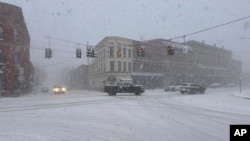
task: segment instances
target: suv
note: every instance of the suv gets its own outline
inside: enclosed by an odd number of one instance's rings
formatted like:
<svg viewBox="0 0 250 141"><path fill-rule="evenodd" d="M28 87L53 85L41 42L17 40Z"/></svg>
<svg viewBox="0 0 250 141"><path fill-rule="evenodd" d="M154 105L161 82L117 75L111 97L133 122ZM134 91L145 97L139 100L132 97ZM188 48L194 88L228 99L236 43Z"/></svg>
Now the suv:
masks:
<svg viewBox="0 0 250 141"><path fill-rule="evenodd" d="M206 88L197 84L193 83L183 83L180 89L181 94L187 93L191 94L198 93L204 94L205 92L205 90Z"/></svg>
<svg viewBox="0 0 250 141"><path fill-rule="evenodd" d="M221 88L221 84L219 83L213 83L208 87L213 88Z"/></svg>

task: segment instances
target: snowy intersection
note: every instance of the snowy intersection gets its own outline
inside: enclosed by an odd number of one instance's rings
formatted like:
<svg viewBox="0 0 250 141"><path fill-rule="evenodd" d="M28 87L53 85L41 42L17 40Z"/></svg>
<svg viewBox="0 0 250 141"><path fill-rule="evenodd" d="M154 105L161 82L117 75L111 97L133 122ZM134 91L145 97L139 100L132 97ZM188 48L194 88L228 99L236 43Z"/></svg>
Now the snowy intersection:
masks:
<svg viewBox="0 0 250 141"><path fill-rule="evenodd" d="M0 98L0 141L60 141L115 141L139 141L181 141L185 140L189 141L204 140L202 141L218 140L229 141L229 124L250 124L250 102L248 98L250 97L250 89L246 87L240 95L238 88L223 88L219 89L208 89L205 94L182 95L178 92L165 92L162 90L148 90L141 96L135 96L132 94L119 94L116 96L108 96L104 92L82 91L71 91L64 95L55 95L51 93L45 94L31 94L23 97L11 98Z"/></svg>

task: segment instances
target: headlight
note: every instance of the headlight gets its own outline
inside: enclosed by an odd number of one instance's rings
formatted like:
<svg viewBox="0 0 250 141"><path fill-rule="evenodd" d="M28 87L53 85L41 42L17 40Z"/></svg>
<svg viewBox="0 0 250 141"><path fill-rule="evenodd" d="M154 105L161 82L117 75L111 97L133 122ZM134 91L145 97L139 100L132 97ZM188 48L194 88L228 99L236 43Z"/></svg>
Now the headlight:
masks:
<svg viewBox="0 0 250 141"><path fill-rule="evenodd" d="M54 93L55 92L58 92L59 90L59 88L53 88Z"/></svg>
<svg viewBox="0 0 250 141"><path fill-rule="evenodd" d="M63 86L62 91L66 92L64 91L66 91L68 90L64 87Z"/></svg>

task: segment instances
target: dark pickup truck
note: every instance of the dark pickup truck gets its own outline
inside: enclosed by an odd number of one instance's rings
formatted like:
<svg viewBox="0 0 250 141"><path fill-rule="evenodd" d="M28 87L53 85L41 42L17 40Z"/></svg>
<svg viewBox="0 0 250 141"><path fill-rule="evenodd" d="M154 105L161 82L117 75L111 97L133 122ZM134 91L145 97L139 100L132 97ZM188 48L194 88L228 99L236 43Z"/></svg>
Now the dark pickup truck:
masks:
<svg viewBox="0 0 250 141"><path fill-rule="evenodd" d="M135 93L135 95L142 95L140 94L144 92L144 87L141 85L133 85L133 83L129 82L118 82L118 84L113 86L105 86L104 88L104 92L106 92L111 96L116 95L118 93Z"/></svg>

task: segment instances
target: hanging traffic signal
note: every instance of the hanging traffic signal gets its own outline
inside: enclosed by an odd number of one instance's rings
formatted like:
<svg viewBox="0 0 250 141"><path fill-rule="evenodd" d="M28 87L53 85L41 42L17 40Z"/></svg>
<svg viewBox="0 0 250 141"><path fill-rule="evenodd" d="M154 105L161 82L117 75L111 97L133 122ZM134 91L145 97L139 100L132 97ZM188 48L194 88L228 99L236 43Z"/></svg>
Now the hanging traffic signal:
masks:
<svg viewBox="0 0 250 141"><path fill-rule="evenodd" d="M91 48L87 48L87 52L86 55L87 57L91 57Z"/></svg>
<svg viewBox="0 0 250 141"><path fill-rule="evenodd" d="M170 55L174 55L175 54L174 50L175 51L174 47L171 45L170 44L167 48L167 54Z"/></svg>
<svg viewBox="0 0 250 141"><path fill-rule="evenodd" d="M137 48L137 56L140 57L141 55L141 48Z"/></svg>
<svg viewBox="0 0 250 141"><path fill-rule="evenodd" d="M92 49L91 56L89 57L96 58L97 56L97 52L96 54L94 49Z"/></svg>
<svg viewBox="0 0 250 141"><path fill-rule="evenodd" d="M52 56L52 49L51 48L47 49L49 50L49 58L53 57Z"/></svg>
<svg viewBox="0 0 250 141"><path fill-rule="evenodd" d="M141 48L141 57L144 57L145 55L145 48Z"/></svg>
<svg viewBox="0 0 250 141"><path fill-rule="evenodd" d="M78 48L76 50L76 58L81 58L81 50L82 49Z"/></svg>
<svg viewBox="0 0 250 141"><path fill-rule="evenodd" d="M87 52L86 55L87 57L96 58L97 57L97 53L94 52L96 51L92 48L87 48Z"/></svg>
<svg viewBox="0 0 250 141"><path fill-rule="evenodd" d="M51 48L46 48L45 51L45 58L49 58L48 59L52 57L52 52Z"/></svg>

